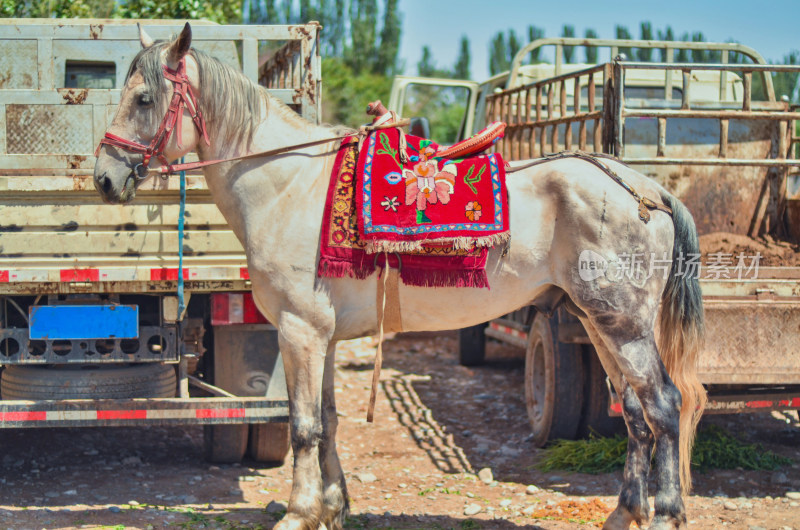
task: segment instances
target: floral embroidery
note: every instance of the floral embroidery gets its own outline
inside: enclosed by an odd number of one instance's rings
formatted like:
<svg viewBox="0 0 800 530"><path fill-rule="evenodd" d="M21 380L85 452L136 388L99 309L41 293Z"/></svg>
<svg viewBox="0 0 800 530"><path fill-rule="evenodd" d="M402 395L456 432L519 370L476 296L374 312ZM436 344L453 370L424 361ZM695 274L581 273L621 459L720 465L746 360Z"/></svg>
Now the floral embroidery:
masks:
<svg viewBox="0 0 800 530"><path fill-rule="evenodd" d="M395 212L397 211L397 207L401 204L397 199L397 196L390 198L387 196L384 197L385 200L380 203L384 207L385 211L389 211L390 209Z"/></svg>
<svg viewBox="0 0 800 530"><path fill-rule="evenodd" d="M428 160L437 150L430 146L420 147L420 160L413 167L413 171L408 169L403 170L406 188L405 205L411 205L415 203L418 211L424 211L428 204L435 204L439 201L443 204L448 204L453 193L457 169L455 164L446 164L440 171L436 160Z"/></svg>
<svg viewBox="0 0 800 530"><path fill-rule="evenodd" d="M472 201L467 203L465 209L466 218L471 221L477 221L480 219L482 212L481 213L482 207L478 201Z"/></svg>

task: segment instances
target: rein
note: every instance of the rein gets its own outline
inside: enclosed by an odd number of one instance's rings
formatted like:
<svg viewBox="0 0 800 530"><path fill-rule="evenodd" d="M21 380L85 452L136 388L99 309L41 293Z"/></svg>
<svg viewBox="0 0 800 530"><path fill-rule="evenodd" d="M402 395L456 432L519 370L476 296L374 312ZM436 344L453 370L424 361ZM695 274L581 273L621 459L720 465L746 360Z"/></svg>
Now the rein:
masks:
<svg viewBox="0 0 800 530"><path fill-rule="evenodd" d="M164 177L174 173L188 171L227 162L274 156L318 145L330 143L357 136L362 138L373 131L410 125L410 120L406 119L362 127L356 132L324 139L286 146L280 148L227 158L174 164L170 164L164 154L173 130L177 133L176 140L178 148L182 147L182 118L184 109L188 109L196 128L207 145L210 145L205 120L199 108L196 97L189 83L184 59L180 60L175 70L163 65L164 77L174 84L174 92L170 104L155 136L148 145L126 139L107 131L94 152L98 156L100 147L104 144L143 154L143 161L134 167L135 178L140 181L147 179L150 173L157 173ZM163 164L156 168L149 168L150 160L155 157Z"/></svg>

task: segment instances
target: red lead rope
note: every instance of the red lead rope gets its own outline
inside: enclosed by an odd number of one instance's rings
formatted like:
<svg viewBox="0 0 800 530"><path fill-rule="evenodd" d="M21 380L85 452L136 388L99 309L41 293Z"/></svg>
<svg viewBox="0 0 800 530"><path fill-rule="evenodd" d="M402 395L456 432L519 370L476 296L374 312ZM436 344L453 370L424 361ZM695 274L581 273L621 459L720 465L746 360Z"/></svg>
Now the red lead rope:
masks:
<svg viewBox="0 0 800 530"><path fill-rule="evenodd" d="M207 133L205 121L197 104L197 100L191 87L186 72L185 59L181 59L175 71L164 65L164 77L174 83L174 92L166 114L160 125L156 134L148 146L107 132L95 151L95 157L99 154L100 147L104 144L143 154L143 162L136 167L137 178L144 179L148 173L147 169L152 157L156 157L163 165L160 170L171 167L164 154L173 130L177 128L177 135L176 139L178 148L182 147L182 117L184 108L188 108L193 121L196 127L201 134L207 146L211 144ZM139 166L146 170L140 173ZM159 171L165 173L170 171Z"/></svg>

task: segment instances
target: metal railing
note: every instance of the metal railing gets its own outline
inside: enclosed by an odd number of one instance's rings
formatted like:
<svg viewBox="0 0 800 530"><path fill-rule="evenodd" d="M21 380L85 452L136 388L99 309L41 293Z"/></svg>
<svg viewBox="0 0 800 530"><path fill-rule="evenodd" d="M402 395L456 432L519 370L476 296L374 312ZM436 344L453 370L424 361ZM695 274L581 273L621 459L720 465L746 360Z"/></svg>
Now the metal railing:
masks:
<svg viewBox="0 0 800 530"><path fill-rule="evenodd" d="M515 160L540 157L550 153L576 148L583 151L608 152L611 147L612 138L602 124L610 121L609 113L614 106L604 105L604 100L614 97L612 84L612 63L606 64L554 77L487 96L487 123L493 121L504 121L507 125L505 138L499 143L497 150L510 160ZM573 126L578 123L577 143L573 142ZM568 101L568 85L573 88L572 101ZM596 96L597 88L602 88L602 95L599 102ZM586 103L584 106L582 90L586 88Z"/></svg>

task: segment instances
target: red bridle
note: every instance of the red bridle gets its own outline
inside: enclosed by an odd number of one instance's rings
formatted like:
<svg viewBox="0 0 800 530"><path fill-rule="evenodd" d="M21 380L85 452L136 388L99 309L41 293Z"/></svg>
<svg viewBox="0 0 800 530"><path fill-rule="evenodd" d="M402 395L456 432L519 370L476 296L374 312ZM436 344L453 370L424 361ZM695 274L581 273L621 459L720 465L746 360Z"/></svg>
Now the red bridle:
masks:
<svg viewBox="0 0 800 530"><path fill-rule="evenodd" d="M186 74L185 59L181 59L175 70L163 65L164 77L174 84L174 92L166 114L150 144L146 145L106 132L95 153L97 157L100 147L104 144L114 146L130 151L143 154L143 161L134 168L134 173L137 179L142 180L147 178L150 160L155 156L165 167L169 168L169 163L164 154L173 130L177 129L176 143L178 148L182 148L182 119L184 107L188 108L195 125L207 145L210 145L205 122Z"/></svg>

